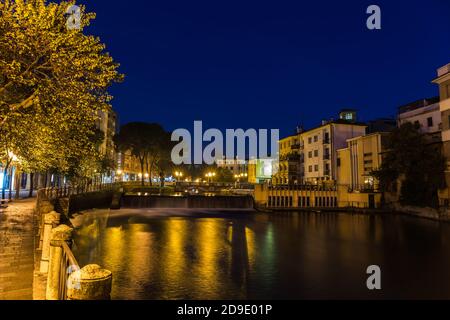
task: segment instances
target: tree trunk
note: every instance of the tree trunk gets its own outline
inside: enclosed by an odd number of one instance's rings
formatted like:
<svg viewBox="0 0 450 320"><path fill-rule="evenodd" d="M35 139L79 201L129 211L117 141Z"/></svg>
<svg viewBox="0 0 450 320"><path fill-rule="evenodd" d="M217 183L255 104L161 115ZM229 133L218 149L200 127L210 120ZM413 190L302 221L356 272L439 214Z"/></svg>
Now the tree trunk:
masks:
<svg viewBox="0 0 450 320"><path fill-rule="evenodd" d="M144 173L143 175L144 167L144 158L142 158L141 160L140 158L141 174L141 186L144 186Z"/></svg>
<svg viewBox="0 0 450 320"><path fill-rule="evenodd" d="M151 161L149 169L149 170L150 186L154 185L152 183L152 177L153 165L153 161Z"/></svg>
<svg viewBox="0 0 450 320"><path fill-rule="evenodd" d="M5 199L6 195L6 190L7 174L7 169L8 171L7 167L5 167L3 172L3 176L2 193L2 199Z"/></svg>
<svg viewBox="0 0 450 320"><path fill-rule="evenodd" d="M32 171L29 176L30 182L29 192L28 197L32 197L33 196L34 180L34 174Z"/></svg>
<svg viewBox="0 0 450 320"><path fill-rule="evenodd" d="M12 198L12 183L13 181L12 168L9 169L10 172L8 176L9 176L9 192L8 199L11 200Z"/></svg>
<svg viewBox="0 0 450 320"><path fill-rule="evenodd" d="M20 197L21 181L21 174L17 167L14 174L15 186L15 198L17 201Z"/></svg>

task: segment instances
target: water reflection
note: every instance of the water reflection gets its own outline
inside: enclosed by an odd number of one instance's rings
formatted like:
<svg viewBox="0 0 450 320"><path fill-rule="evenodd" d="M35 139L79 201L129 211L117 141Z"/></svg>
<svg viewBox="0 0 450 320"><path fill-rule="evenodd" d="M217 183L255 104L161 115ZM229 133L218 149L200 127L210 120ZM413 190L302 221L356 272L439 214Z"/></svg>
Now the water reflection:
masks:
<svg viewBox="0 0 450 320"><path fill-rule="evenodd" d="M161 212L157 210L135 210L105 211L98 210L80 215L73 224L81 226L77 229L75 252L80 264L97 263L113 271L113 288L112 297L116 299L197 299L358 298L450 298L450 225L430 221L398 216L368 216L344 214L322 214L286 213L273 215L232 213L216 215L190 212ZM383 271L381 292L369 292L365 286L367 265L378 264Z"/></svg>

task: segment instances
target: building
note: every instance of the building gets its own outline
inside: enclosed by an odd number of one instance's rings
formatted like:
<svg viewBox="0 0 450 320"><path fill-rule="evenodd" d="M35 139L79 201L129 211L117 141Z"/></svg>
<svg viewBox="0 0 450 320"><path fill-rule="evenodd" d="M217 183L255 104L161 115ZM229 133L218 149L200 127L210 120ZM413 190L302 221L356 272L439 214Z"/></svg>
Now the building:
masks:
<svg viewBox="0 0 450 320"><path fill-rule="evenodd" d="M358 137L347 140L348 146L337 151L337 166L338 184L348 186L350 190L376 190L378 187L378 182L372 173L381 167L382 159L382 154L385 150L386 141L389 133L373 133L368 135Z"/></svg>
<svg viewBox="0 0 450 320"><path fill-rule="evenodd" d="M235 175L248 174L248 164L246 160L244 159L226 159L225 157L222 159L218 159L215 161L218 168L222 168L227 169L235 176Z"/></svg>
<svg viewBox="0 0 450 320"><path fill-rule="evenodd" d="M116 157L115 155L114 136L116 134L117 126L117 113L111 109L107 111L100 111L97 122L97 128L104 133L104 140L100 146L99 151L102 155L107 157L109 159L115 159Z"/></svg>
<svg viewBox="0 0 450 320"><path fill-rule="evenodd" d="M301 151L302 147L301 142L301 135L299 131L296 135L290 136L280 140L279 143L279 158L278 165L276 173L273 177L272 180L274 184L287 184L292 183L296 184L300 182L303 176L303 160Z"/></svg>
<svg viewBox="0 0 450 320"><path fill-rule="evenodd" d="M392 132L396 127L397 129L397 120L393 118L379 118L367 122L367 130L366 132L367 134L379 132Z"/></svg>
<svg viewBox="0 0 450 320"><path fill-rule="evenodd" d="M441 141L441 132L442 120L439 101L439 97L435 97L424 99L409 103L398 108L398 124L399 126L407 122L413 123L420 127L421 132L428 134L436 141Z"/></svg>
<svg viewBox="0 0 450 320"><path fill-rule="evenodd" d="M340 118L337 120L323 121L321 126L302 133L304 165L304 173L303 182L316 184L325 181L336 181L337 177L337 150L347 147L347 140L355 137L364 136L366 132L366 125L361 123L356 123L356 113L352 110L345 110L340 113Z"/></svg>
<svg viewBox="0 0 450 320"><path fill-rule="evenodd" d="M248 171L248 182L254 184L259 184L271 182L274 176L273 172L274 172L273 168L276 164L278 167L278 161L270 158L263 159L255 159L249 160L247 169Z"/></svg>
<svg viewBox="0 0 450 320"><path fill-rule="evenodd" d="M338 150L347 146L348 139L365 135L367 125L357 122L356 111L351 109L345 109L341 111L337 120L332 119L328 121L324 120L320 126L306 131L298 130L297 134L292 136L287 137L279 141L279 163L278 172L273 176L272 184L316 184L328 181L332 182L336 181L337 175L336 171L337 163L336 155Z"/></svg>
<svg viewBox="0 0 450 320"><path fill-rule="evenodd" d="M450 63L442 67L437 70L437 78L432 81L439 86L439 92L440 96L439 109L441 116L441 137L443 145L443 154L447 160L447 169L445 173L447 188L439 193L440 205L448 207L450 203L450 132Z"/></svg>
<svg viewBox="0 0 450 320"><path fill-rule="evenodd" d="M148 172L141 173L141 166L138 158L132 155L130 150L125 152L118 152L116 155L117 169L115 173L115 179L119 181L136 181L140 180L142 173L148 179Z"/></svg>

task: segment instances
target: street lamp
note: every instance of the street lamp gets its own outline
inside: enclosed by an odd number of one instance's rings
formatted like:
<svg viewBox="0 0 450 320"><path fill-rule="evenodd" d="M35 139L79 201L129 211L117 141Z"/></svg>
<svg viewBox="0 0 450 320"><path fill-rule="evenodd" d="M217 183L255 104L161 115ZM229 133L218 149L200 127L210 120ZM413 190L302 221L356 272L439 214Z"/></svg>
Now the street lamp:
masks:
<svg viewBox="0 0 450 320"><path fill-rule="evenodd" d="M120 181L123 181L123 175L122 177L123 171L119 169L119 170L116 171L116 173L118 177L117 179Z"/></svg>
<svg viewBox="0 0 450 320"><path fill-rule="evenodd" d="M247 173L242 173L240 174L235 174L234 176L236 180L235 187L236 189L239 182L240 184L240 180L249 176L248 175Z"/></svg>
<svg viewBox="0 0 450 320"><path fill-rule="evenodd" d="M183 176L183 172L179 171L175 171L175 174L174 172L176 179L177 177L177 180L181 179Z"/></svg>
<svg viewBox="0 0 450 320"><path fill-rule="evenodd" d="M205 174L205 176L208 180L208 182L211 182L212 178L216 176L216 173L214 172L209 172Z"/></svg>

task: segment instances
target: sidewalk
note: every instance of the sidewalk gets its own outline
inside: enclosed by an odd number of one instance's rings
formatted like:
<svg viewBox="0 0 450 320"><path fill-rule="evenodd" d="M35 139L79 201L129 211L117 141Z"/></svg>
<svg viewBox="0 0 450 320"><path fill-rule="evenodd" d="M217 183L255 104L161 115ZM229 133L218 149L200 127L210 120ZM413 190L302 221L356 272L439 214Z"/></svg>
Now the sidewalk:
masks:
<svg viewBox="0 0 450 320"><path fill-rule="evenodd" d="M23 189L24 190L20 190L19 195L20 199L23 199L28 198L29 194L29 190ZM8 199L9 199L9 190L6 190L5 193L5 198ZM16 195L16 191L12 191L11 194L11 198L14 199ZM37 191L35 189L33 192L33 196L36 196ZM0 187L0 199L2 195L2 190Z"/></svg>
<svg viewBox="0 0 450 320"><path fill-rule="evenodd" d="M7 209L0 209L0 300L32 300L33 296L32 290L33 286L34 256L34 214L35 198L11 202Z"/></svg>

